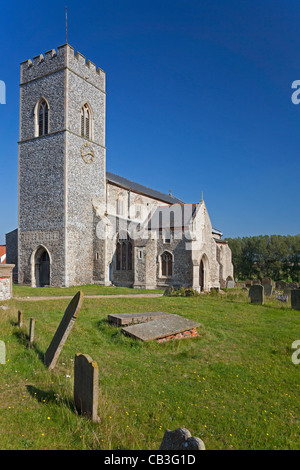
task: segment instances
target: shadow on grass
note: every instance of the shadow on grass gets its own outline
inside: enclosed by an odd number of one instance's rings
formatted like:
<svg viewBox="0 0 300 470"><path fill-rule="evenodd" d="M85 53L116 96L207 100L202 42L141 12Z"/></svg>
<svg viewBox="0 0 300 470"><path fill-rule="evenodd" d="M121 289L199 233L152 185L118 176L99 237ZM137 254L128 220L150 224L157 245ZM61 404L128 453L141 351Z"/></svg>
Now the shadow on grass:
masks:
<svg viewBox="0 0 300 470"><path fill-rule="evenodd" d="M42 403L56 403L57 405L61 405L66 407L70 409L73 413L78 414L71 397L64 397L53 390L42 390L32 385L27 385L26 387L29 394L39 402Z"/></svg>
<svg viewBox="0 0 300 470"><path fill-rule="evenodd" d="M35 342L34 342L29 345L29 335L22 329L16 330L13 334L17 339L20 344L35 351L40 361L44 363L44 352L41 351Z"/></svg>

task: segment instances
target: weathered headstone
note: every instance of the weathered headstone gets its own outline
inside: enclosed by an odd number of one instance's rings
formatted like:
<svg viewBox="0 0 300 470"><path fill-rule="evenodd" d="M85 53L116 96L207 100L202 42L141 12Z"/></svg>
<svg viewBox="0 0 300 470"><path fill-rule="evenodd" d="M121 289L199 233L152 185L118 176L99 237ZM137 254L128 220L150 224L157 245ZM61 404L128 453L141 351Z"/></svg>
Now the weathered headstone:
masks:
<svg viewBox="0 0 300 470"><path fill-rule="evenodd" d="M252 285L249 290L249 296L251 300L251 303L263 304L264 302L264 293L263 286L261 285L255 284L257 285Z"/></svg>
<svg viewBox="0 0 300 470"><path fill-rule="evenodd" d="M291 305L292 309L299 310L300 310L300 289L296 289L291 291Z"/></svg>
<svg viewBox="0 0 300 470"><path fill-rule="evenodd" d="M285 287L283 291L283 295L287 296L287 301L291 302L291 293L293 289L292 289L289 287Z"/></svg>
<svg viewBox="0 0 300 470"><path fill-rule="evenodd" d="M185 337L184 333L187 332L186 337L194 336L198 334L196 329L201 324L175 314L172 314L164 318L159 319L122 328L122 331L126 334L137 339L144 341L158 340L162 338L170 338L179 339L179 333L184 335L180 337ZM187 334L191 330L195 330L195 334Z"/></svg>
<svg viewBox="0 0 300 470"><path fill-rule="evenodd" d="M226 287L227 289L231 289L235 287L235 283L234 280L227 280L226 283Z"/></svg>
<svg viewBox="0 0 300 470"><path fill-rule="evenodd" d="M262 279L261 283L263 286L267 284L272 285L272 281L270 277L266 277Z"/></svg>
<svg viewBox="0 0 300 470"><path fill-rule="evenodd" d="M34 339L34 332L35 322L34 318L32 318L30 319L29 334L29 347L31 347L33 343Z"/></svg>
<svg viewBox="0 0 300 470"><path fill-rule="evenodd" d="M196 437L192 437L190 432L185 428L179 428L174 431L166 430L161 443L159 450L188 450L192 451L201 450L205 450L205 446L202 440Z"/></svg>
<svg viewBox="0 0 300 470"><path fill-rule="evenodd" d="M20 329L23 325L23 316L22 311L19 310L18 313L18 326Z"/></svg>
<svg viewBox="0 0 300 470"><path fill-rule="evenodd" d="M83 415L91 419L95 422L99 422L100 420L97 414L98 406L98 367L97 362L92 360L90 356L81 354L75 354L74 373L74 405L79 414Z"/></svg>
<svg viewBox="0 0 300 470"><path fill-rule="evenodd" d="M260 285L261 283L259 279L256 279L252 281L252 285Z"/></svg>
<svg viewBox="0 0 300 470"><path fill-rule="evenodd" d="M78 292L73 298L69 304L67 308L59 326L45 354L44 359L45 364L50 370L54 368L56 364L63 346L66 341L69 334L79 313L83 300L83 292Z"/></svg>
<svg viewBox="0 0 300 470"><path fill-rule="evenodd" d="M116 326L123 326L138 323L144 323L148 321L151 321L155 319L162 318L172 315L173 314L162 312L150 312L146 313L134 313L112 314L108 314L108 321Z"/></svg>
<svg viewBox="0 0 300 470"><path fill-rule="evenodd" d="M263 285L264 293L265 296L270 297L272 294L273 289L272 284L269 284L267 283Z"/></svg>
<svg viewBox="0 0 300 470"><path fill-rule="evenodd" d="M6 362L6 351L5 342L1 340L0 343L0 364L5 364Z"/></svg>

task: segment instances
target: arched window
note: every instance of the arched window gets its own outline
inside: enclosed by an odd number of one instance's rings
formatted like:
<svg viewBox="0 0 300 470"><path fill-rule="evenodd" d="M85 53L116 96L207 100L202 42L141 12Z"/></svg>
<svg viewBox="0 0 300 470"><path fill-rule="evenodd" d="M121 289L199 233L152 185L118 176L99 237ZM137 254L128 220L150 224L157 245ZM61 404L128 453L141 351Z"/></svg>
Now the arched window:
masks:
<svg viewBox="0 0 300 470"><path fill-rule="evenodd" d="M121 271L131 271L132 269L132 243L128 235L128 234L124 235L123 234L123 238L119 237L116 248L116 270Z"/></svg>
<svg viewBox="0 0 300 470"><path fill-rule="evenodd" d="M91 137L91 112L88 105L86 103L81 109L81 136L90 139Z"/></svg>
<svg viewBox="0 0 300 470"><path fill-rule="evenodd" d="M41 101L38 108L38 136L42 136L47 135L49 131L48 127L49 119L48 120L49 114L49 110L47 102L45 100L41 100Z"/></svg>
<svg viewBox="0 0 300 470"><path fill-rule="evenodd" d="M165 277L171 277L173 273L173 261L171 253L167 252L164 252L161 256L161 275Z"/></svg>
<svg viewBox="0 0 300 470"><path fill-rule="evenodd" d="M118 198L116 202L116 214L119 215L123 216L124 214L124 202L122 197L118 197Z"/></svg>

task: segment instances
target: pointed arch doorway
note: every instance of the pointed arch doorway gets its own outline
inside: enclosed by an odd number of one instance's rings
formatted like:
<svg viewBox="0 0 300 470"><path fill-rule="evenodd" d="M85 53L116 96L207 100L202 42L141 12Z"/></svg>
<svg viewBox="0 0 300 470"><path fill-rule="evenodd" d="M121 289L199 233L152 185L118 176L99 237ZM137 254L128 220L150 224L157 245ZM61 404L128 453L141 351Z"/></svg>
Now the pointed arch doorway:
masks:
<svg viewBox="0 0 300 470"><path fill-rule="evenodd" d="M206 254L204 254L201 259L200 261L199 270L199 283L200 291L202 292L208 290L208 271L209 273L208 264L208 259Z"/></svg>

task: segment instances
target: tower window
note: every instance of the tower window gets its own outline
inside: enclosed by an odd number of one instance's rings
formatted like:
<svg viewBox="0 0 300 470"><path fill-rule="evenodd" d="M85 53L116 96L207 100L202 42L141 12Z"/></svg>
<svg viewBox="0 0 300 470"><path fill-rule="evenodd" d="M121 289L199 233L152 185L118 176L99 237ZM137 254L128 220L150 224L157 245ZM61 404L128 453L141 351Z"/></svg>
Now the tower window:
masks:
<svg viewBox="0 0 300 470"><path fill-rule="evenodd" d="M38 135L41 136L47 135L49 131L48 127L49 121L49 111L48 106L45 100L42 100L39 106L38 115Z"/></svg>
<svg viewBox="0 0 300 470"><path fill-rule="evenodd" d="M81 109L81 136L86 138L89 139L91 138L91 113L87 104L85 104Z"/></svg>

